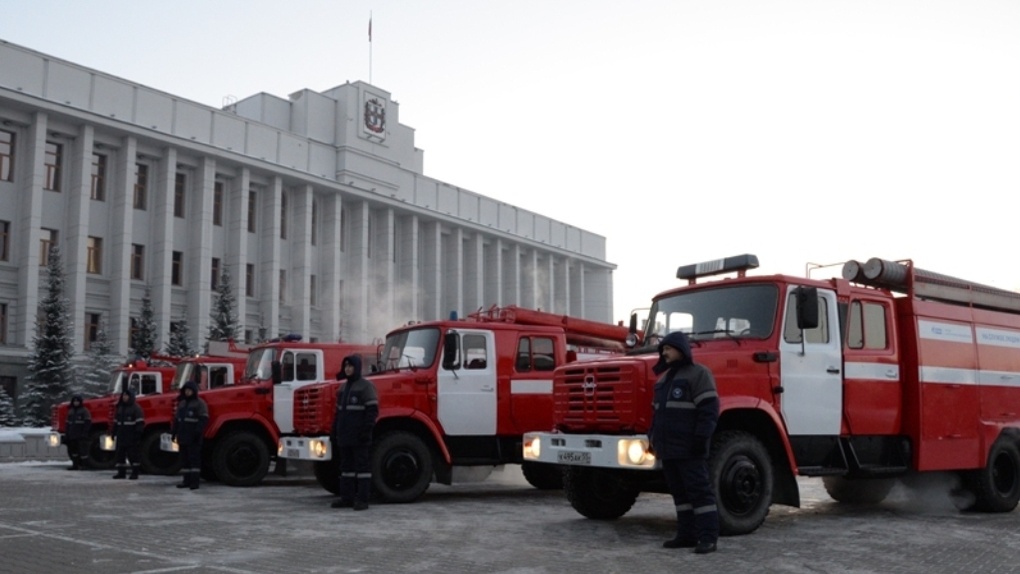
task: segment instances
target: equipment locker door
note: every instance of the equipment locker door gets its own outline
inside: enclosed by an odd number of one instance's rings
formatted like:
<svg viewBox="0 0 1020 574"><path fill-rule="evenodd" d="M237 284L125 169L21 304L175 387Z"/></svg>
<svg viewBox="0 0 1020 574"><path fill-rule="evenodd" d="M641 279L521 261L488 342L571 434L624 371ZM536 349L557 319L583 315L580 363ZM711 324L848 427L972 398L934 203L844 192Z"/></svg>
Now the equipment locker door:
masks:
<svg viewBox="0 0 1020 574"><path fill-rule="evenodd" d="M490 331L474 331L457 329L460 338L457 368L450 370L440 367L438 371L438 418L448 436L492 436L496 434L497 422L496 362L494 339Z"/></svg>
<svg viewBox="0 0 1020 574"><path fill-rule="evenodd" d="M787 302L780 348L781 385L784 390L781 396L782 412L790 436L799 435L806 436L839 435L841 426L842 400L842 374L841 337L838 324L836 295L833 291L818 289L819 324L817 328L802 331L797 327L795 286L789 286L787 293Z"/></svg>

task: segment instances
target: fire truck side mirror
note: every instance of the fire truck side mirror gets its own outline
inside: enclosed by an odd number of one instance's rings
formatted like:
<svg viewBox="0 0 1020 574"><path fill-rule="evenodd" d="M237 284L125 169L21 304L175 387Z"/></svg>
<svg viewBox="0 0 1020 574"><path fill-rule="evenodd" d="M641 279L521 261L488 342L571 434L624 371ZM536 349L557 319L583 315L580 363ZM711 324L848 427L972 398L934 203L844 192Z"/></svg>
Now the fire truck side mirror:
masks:
<svg viewBox="0 0 1020 574"><path fill-rule="evenodd" d="M273 384L277 385L281 384L282 380L282 364L278 361L271 361L271 376Z"/></svg>
<svg viewBox="0 0 1020 574"><path fill-rule="evenodd" d="M798 328L804 330L817 328L819 324L819 312L817 288L813 287L806 287L800 286L795 291L797 324Z"/></svg>
<svg viewBox="0 0 1020 574"><path fill-rule="evenodd" d="M450 331L445 334L444 339L444 346L442 367L446 370L456 370L461 367L457 361L458 344L459 340L456 331Z"/></svg>

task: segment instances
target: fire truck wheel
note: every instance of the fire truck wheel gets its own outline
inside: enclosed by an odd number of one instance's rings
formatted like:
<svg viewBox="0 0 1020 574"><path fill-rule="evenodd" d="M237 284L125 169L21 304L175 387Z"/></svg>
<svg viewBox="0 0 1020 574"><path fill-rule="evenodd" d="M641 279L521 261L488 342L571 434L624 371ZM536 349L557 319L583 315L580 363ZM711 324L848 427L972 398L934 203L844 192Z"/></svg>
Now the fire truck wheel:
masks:
<svg viewBox="0 0 1020 574"><path fill-rule="evenodd" d="M738 535L751 533L763 523L770 509L774 480L773 470L769 454L761 442L748 432L740 431L722 431L713 438L709 470L716 491L721 535Z"/></svg>
<svg viewBox="0 0 1020 574"><path fill-rule="evenodd" d="M319 485L334 495L339 495L339 459L335 457L329 461L314 462L313 467L314 475Z"/></svg>
<svg viewBox="0 0 1020 574"><path fill-rule="evenodd" d="M886 498L896 483L895 479L885 478L863 478L853 479L840 476L824 476L822 480L827 493L836 501L844 504L865 505L878 504Z"/></svg>
<svg viewBox="0 0 1020 574"><path fill-rule="evenodd" d="M89 468L96 470L108 470L113 468L116 462L115 451L102 451L101 444L101 437L107 432L104 428L91 431L89 438L89 459L88 464Z"/></svg>
<svg viewBox="0 0 1020 574"><path fill-rule="evenodd" d="M404 503L416 500L427 490L432 480L433 472L433 463L430 449L421 438L409 432L395 431L383 435L374 445L372 456L373 493L386 502Z"/></svg>
<svg viewBox="0 0 1020 574"><path fill-rule="evenodd" d="M231 433L217 441L213 456L213 467L216 474L222 483L231 486L253 486L259 484L268 472L270 463L270 457L269 450L266 444L260 437L253 433L245 431L238 431Z"/></svg>
<svg viewBox="0 0 1020 574"><path fill-rule="evenodd" d="M570 504L576 511L587 518L601 520L611 520L621 517L629 511L639 496L639 490L627 480L625 474L616 471L567 466L563 472L563 489Z"/></svg>
<svg viewBox="0 0 1020 574"><path fill-rule="evenodd" d="M1020 499L1020 450L1015 440L1007 437L1000 437L993 445L989 453L987 467L970 473L968 483L975 496L975 501L972 510L984 512L1009 512L1016 508Z"/></svg>
<svg viewBox="0 0 1020 574"><path fill-rule="evenodd" d="M167 452L160 449L160 432L150 431L143 438L140 446L141 466L144 473L155 475L175 475L180 471L181 465L179 453Z"/></svg>
<svg viewBox="0 0 1020 574"><path fill-rule="evenodd" d="M541 463L524 462L522 465L522 473L527 482L532 486L540 490L559 490L563 488L563 470L560 466Z"/></svg>

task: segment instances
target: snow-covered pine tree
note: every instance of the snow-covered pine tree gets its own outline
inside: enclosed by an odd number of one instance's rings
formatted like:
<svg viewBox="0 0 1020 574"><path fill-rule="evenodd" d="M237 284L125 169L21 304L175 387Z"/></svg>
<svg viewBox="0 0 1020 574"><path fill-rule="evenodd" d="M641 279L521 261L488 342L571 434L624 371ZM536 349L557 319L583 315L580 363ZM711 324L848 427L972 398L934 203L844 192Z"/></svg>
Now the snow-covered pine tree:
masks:
<svg viewBox="0 0 1020 574"><path fill-rule="evenodd" d="M21 422L15 411L14 401L4 388L0 388L0 427L14 427L21 426Z"/></svg>
<svg viewBox="0 0 1020 574"><path fill-rule="evenodd" d="M86 398L98 397L106 394L111 374L116 369L124 362L124 358L114 354L113 345L106 333L106 324L104 319L100 319L96 339L92 342L88 351L84 354L78 369L74 392L82 394Z"/></svg>
<svg viewBox="0 0 1020 574"><path fill-rule="evenodd" d="M231 282L231 278L228 267L224 267L217 286L215 299L210 316L211 320L205 345L205 351L208 352L208 341L226 341L235 337L239 327L236 312L236 301Z"/></svg>
<svg viewBox="0 0 1020 574"><path fill-rule="evenodd" d="M50 425L52 405L68 399L73 379L73 345L72 341L73 321L69 314L69 303L64 294L64 280L59 247L52 245L48 254L47 273L47 291L38 309L39 318L37 334L33 339L33 348L28 363L29 374L19 400L19 410L23 425L41 427Z"/></svg>
<svg viewBox="0 0 1020 574"><path fill-rule="evenodd" d="M132 351L133 355L147 359L151 357L157 350L157 333L154 315L154 310L152 305L150 288L146 287L144 295L142 299L142 306L140 314L135 326Z"/></svg>
<svg viewBox="0 0 1020 574"><path fill-rule="evenodd" d="M164 349L164 354L173 357L186 357L195 355L197 351L191 338L188 324L183 317L180 321L171 323L170 330L169 339Z"/></svg>

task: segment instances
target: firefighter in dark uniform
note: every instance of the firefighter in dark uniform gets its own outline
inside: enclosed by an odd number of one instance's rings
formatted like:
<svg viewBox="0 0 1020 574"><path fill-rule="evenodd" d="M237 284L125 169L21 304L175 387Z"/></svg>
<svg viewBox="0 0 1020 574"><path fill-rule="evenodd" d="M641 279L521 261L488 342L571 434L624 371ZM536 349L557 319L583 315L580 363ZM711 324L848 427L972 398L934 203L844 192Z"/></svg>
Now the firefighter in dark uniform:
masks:
<svg viewBox="0 0 1020 574"><path fill-rule="evenodd" d="M193 490L199 489L202 452L203 435L209 420L208 406L199 396L198 383L192 380L185 383L180 390L177 402L172 430L172 436L178 443L182 465L182 481L176 488L189 488Z"/></svg>
<svg viewBox="0 0 1020 574"><path fill-rule="evenodd" d="M66 418L66 445L73 465L68 470L87 470L88 464L90 447L89 442L89 437L91 429L91 415L89 411L83 404L83 396L76 393L71 399Z"/></svg>
<svg viewBox="0 0 1020 574"><path fill-rule="evenodd" d="M144 414L141 406L136 403L134 389L127 388L121 394L116 405L113 432L116 442L116 462L117 474L112 477L115 479L137 479L140 467L140 446L144 425ZM130 461L131 474L127 478L128 461Z"/></svg>
<svg viewBox="0 0 1020 574"><path fill-rule="evenodd" d="M675 332L667 334L657 346L661 357L653 370L660 376L655 384L653 394L653 417L649 437L652 450L661 462L667 484L674 501L677 517L677 532L674 538L663 543L665 548L694 548L694 553L703 554L715 551L719 532L719 520L715 496L711 484L707 461L710 441L719 417L719 399L714 378L710 370L702 365L694 363L689 341L682 332Z"/></svg>
<svg viewBox="0 0 1020 574"><path fill-rule="evenodd" d="M330 506L334 508L352 507L356 510L367 510L372 480L371 468L372 432L379 412L377 392L373 383L361 377L362 359L356 355L350 355L343 360L337 379L345 381L337 392L336 407L331 433L331 439L340 462L339 499Z"/></svg>

